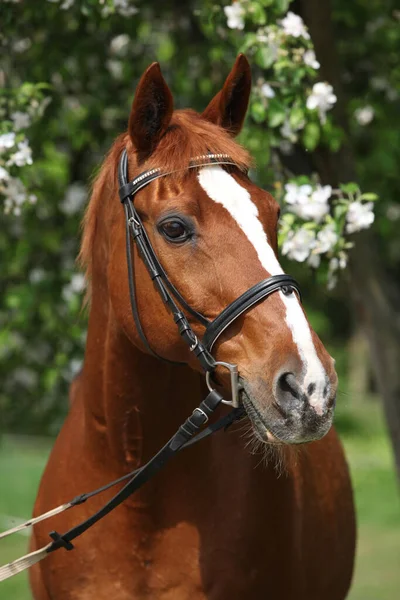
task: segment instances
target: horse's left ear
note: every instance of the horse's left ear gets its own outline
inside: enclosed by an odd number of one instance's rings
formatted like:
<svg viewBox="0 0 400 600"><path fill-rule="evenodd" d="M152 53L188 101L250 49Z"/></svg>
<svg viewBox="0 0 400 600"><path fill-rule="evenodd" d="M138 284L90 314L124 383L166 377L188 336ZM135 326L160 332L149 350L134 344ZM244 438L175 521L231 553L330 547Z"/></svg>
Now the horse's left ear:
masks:
<svg viewBox="0 0 400 600"><path fill-rule="evenodd" d="M202 114L205 119L223 127L233 136L237 135L241 131L246 114L248 106L251 87L251 71L249 63L244 54L239 54L231 71L226 80L222 89L212 100Z"/></svg>

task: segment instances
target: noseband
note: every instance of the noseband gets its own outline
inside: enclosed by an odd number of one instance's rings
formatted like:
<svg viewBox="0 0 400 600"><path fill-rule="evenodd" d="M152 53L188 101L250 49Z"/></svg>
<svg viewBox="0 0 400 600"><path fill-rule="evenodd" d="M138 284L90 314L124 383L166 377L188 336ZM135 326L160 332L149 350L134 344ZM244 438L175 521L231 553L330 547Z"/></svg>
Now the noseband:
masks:
<svg viewBox="0 0 400 600"><path fill-rule="evenodd" d="M120 199L124 207L126 223L126 248L130 297L132 312L138 333L147 351L152 355L163 360L151 347L142 328L137 303L134 273L134 260L129 239L133 240L155 286L163 301L171 312L180 334L199 361L205 373L208 387L212 391L211 375L218 365L230 371L232 400L223 402L237 407L239 403L238 365L215 360L211 353L213 346L222 333L241 315L276 291L289 295L296 291L301 299L300 287L294 278L285 274L271 276L254 285L231 303L212 321L208 319L191 307L170 280L154 250L138 213L134 205L134 197L141 190L155 180L170 174L157 167L144 172L129 182L127 153L125 149L121 156L118 167L119 193ZM212 165L228 165L240 168L227 154L209 154L197 157L190 162L188 170ZM201 340L195 334L185 314L180 307L184 309L206 329Z"/></svg>

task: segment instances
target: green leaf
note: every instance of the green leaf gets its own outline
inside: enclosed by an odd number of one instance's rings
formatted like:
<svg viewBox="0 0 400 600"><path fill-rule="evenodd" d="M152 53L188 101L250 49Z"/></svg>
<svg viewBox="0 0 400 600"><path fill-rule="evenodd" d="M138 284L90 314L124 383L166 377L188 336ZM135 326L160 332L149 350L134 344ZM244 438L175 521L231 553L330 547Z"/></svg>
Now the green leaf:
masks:
<svg viewBox="0 0 400 600"><path fill-rule="evenodd" d="M317 146L320 140L320 127L315 123L309 122L304 128L302 136L302 140L304 145L308 150L313 151Z"/></svg>
<svg viewBox="0 0 400 600"><path fill-rule="evenodd" d="M295 107L291 110L289 118L290 127L291 125L292 129L296 130L300 128L304 122L305 115L304 110L300 107Z"/></svg>
<svg viewBox="0 0 400 600"><path fill-rule="evenodd" d="M361 200L373 201L377 201L379 198L379 196L375 193L363 193L360 197Z"/></svg>
<svg viewBox="0 0 400 600"><path fill-rule="evenodd" d="M255 61L257 65L264 69L268 69L272 65L274 61L274 55L271 49L266 46L261 47L263 48L259 48L255 54Z"/></svg>
<svg viewBox="0 0 400 600"><path fill-rule="evenodd" d="M340 189L347 194L352 194L361 192L360 191L360 189L357 183L353 182L347 182L349 183L339 185Z"/></svg>
<svg viewBox="0 0 400 600"><path fill-rule="evenodd" d="M266 109L262 102L257 101L252 103L250 109L250 113L253 119L258 123L264 122L266 117Z"/></svg>
<svg viewBox="0 0 400 600"><path fill-rule="evenodd" d="M280 101L275 98L272 98L268 106L268 113L267 120L270 127L276 127L282 124L286 117L286 111L284 105Z"/></svg>

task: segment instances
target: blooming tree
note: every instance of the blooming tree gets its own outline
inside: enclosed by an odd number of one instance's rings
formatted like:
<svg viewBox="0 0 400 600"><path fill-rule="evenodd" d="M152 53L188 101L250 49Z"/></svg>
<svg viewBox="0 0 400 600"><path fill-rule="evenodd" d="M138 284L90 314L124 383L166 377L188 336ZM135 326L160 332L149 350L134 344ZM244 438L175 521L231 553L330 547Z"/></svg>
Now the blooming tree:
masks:
<svg viewBox="0 0 400 600"><path fill-rule="evenodd" d="M66 398L66 385L78 368L83 354L85 320L80 311L84 282L74 263L79 244L77 230L88 196L87 182L117 133L125 127L135 83L151 60L159 60L180 106L192 106L201 112L240 50L249 56L255 76L249 115L241 140L255 156L259 168L251 176L273 191L283 208L279 236L282 253L289 259L306 266L301 275L309 282L308 267L314 269L318 278L327 278L332 286L346 264L351 234L370 225L374 218L373 197L361 193L356 185L329 187L315 175L291 170L299 149L310 154L323 147L335 152L344 136L333 118L337 91L320 76L320 68L308 30L289 0L203 0L188 0L180 5L157 0L147 3L136 0L16 0L2 3L0 90L0 211L2 218L0 245L6 269L0 270L0 379L0 409L7 423L20 424L27 414L29 429L39 422L56 428L60 412L60 398ZM390 49L383 48L378 72L369 74L372 92L357 94L350 88L351 134L363 148L370 132L382 126L382 116L378 98L383 96L395 104L396 82L385 70ZM381 177L383 152L372 142L360 162L365 188L379 183L382 199L377 209L388 219L379 219L376 228L391 227L391 257L398 253L397 233L400 210L389 187L390 177ZM384 142L394 155L396 144L394 121L397 114L392 110ZM358 64L350 50L347 59L351 69ZM394 38L396 31L393 25L385 44ZM365 37L371 45L372 32Z"/></svg>
<svg viewBox="0 0 400 600"><path fill-rule="evenodd" d="M259 162L265 163L265 156L269 157L272 168L262 182L274 186L275 195L283 207L279 237L282 253L292 260L304 262L321 273L331 289L336 284L338 271L345 268L352 242L348 240L348 235L369 227L374 220L373 202L378 196L370 193L363 194L356 184L346 184L337 189L321 184L316 175L296 177L285 167L285 158L294 153L296 144L310 152L324 145L334 152L340 146L343 134L332 118L331 111L337 99L332 86L329 82L318 80L319 63L316 57L308 30L300 16L289 10L290 0L238 0L225 6L208 3L203 12L203 26L210 38L223 35L227 45L247 54L258 71L258 77L252 94L250 106L251 123L244 135L244 141L255 153ZM357 110L356 119L366 125L373 117L369 106Z"/></svg>

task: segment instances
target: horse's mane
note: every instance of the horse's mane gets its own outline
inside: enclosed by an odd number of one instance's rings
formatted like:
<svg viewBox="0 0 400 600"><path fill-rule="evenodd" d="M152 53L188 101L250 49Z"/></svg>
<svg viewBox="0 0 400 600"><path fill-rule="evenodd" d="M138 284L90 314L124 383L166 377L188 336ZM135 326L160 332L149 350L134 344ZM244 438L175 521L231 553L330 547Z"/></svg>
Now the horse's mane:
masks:
<svg viewBox="0 0 400 600"><path fill-rule="evenodd" d="M227 131L220 127L203 119L199 114L191 110L179 110L174 112L169 126L150 158L135 168L135 172L131 176L137 176L140 172L156 167L160 167L167 172L172 172L171 177L182 177L182 173L188 166L192 158L209 153L220 153L229 155L240 168L247 169L251 164L251 159L247 151L232 138ZM87 278L90 279L92 268L92 256L96 232L97 216L100 205L115 199L117 191L117 170L119 158L125 146L130 153L134 151L128 134L122 134L117 138L106 157L98 175L94 180L91 198L83 220L83 232L79 260L80 265L85 269Z"/></svg>

